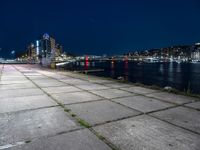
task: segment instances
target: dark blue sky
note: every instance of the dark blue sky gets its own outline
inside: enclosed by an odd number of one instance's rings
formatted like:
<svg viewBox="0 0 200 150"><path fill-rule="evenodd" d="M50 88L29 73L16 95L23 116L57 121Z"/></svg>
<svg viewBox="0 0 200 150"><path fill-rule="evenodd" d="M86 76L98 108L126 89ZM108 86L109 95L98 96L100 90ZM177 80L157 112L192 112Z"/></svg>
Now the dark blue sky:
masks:
<svg viewBox="0 0 200 150"><path fill-rule="evenodd" d="M77 54L118 54L134 50L164 47L179 44L191 44L200 41L200 0L0 0L0 48L2 48L0 55L8 53L12 50L21 51L25 49L26 45L38 38L41 35L46 32L56 38L57 42L61 43L66 51L70 51Z"/></svg>

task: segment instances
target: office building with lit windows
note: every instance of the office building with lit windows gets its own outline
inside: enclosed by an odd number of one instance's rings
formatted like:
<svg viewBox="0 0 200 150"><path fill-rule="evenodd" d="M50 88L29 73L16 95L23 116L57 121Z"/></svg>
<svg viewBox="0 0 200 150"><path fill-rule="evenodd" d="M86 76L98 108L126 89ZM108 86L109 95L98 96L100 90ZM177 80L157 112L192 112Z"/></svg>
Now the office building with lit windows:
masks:
<svg viewBox="0 0 200 150"><path fill-rule="evenodd" d="M57 56L61 55L62 51L62 46L56 43L56 40L52 37L50 37L46 32L42 37L41 39L36 41L36 48L37 54L41 57L48 57L48 58Z"/></svg>
<svg viewBox="0 0 200 150"><path fill-rule="evenodd" d="M196 43L193 48L191 55L191 59L194 61L200 61L200 43Z"/></svg>

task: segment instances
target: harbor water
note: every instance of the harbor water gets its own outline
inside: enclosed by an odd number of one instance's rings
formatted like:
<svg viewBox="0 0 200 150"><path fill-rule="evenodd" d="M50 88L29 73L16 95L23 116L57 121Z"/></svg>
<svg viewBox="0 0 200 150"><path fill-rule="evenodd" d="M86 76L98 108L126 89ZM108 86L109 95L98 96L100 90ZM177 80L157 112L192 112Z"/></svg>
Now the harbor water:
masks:
<svg viewBox="0 0 200 150"><path fill-rule="evenodd" d="M88 73L90 74L98 76L109 77L116 79L120 77L121 78L128 81L136 83L141 83L147 85L155 85L161 87L166 87L166 86L174 88L181 91L189 91L196 94L200 94L200 63L187 63L167 62L145 63L145 62L123 61L95 61L91 62L77 62L69 67L69 66L64 67L67 69L76 70L102 69L105 71L95 71Z"/></svg>

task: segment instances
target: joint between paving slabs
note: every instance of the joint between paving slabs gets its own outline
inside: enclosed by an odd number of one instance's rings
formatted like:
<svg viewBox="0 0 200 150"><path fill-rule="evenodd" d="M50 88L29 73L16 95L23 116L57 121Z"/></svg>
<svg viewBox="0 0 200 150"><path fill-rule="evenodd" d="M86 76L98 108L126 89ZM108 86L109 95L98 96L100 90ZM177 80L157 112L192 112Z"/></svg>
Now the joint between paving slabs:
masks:
<svg viewBox="0 0 200 150"><path fill-rule="evenodd" d="M103 99L97 100L98 101L107 100L115 103L130 109L137 111L137 110L134 109L122 104L116 102L111 100L112 99L106 98L97 94L90 92L92 91L86 90L85 90L75 85L67 83L71 86L73 86L81 90L89 93L99 97ZM66 83L64 82L59 80L52 77L49 77L53 79L54 79L63 83ZM123 96L126 97L132 97L130 96ZM94 102L92 101L87 101L90 102ZM118 98L120 98L119 96Z"/></svg>
<svg viewBox="0 0 200 150"><path fill-rule="evenodd" d="M86 90L85 90L76 86L77 85L69 84L68 82L68 84L77 88L81 90L97 96L102 98L102 99L110 101L125 107L136 111L140 112L142 111L137 110L127 106L120 103L116 103L118 102L111 100L113 99L117 99L115 98L106 98L104 97L91 92L92 91ZM144 96L148 98L152 98L160 101L163 102L169 103L175 105L174 107L170 107L168 108L172 108L180 106L185 106L183 105L188 103L180 104L178 104L170 102L165 101L157 98L146 96L145 94L141 94L128 91L124 90L120 88L113 88L111 89L116 89L124 91L132 94L137 94L132 96ZM66 82L64 82L59 80L52 77L50 77L46 75L43 74L43 75L58 81L64 83ZM125 96L123 97L120 98L129 97L133 97L131 96ZM155 93L156 92L151 92L147 94ZM72 77L72 78L79 79L79 78ZM101 84L97 83L97 84L101 85L105 85L103 84ZM145 114L146 113L142 112L143 113ZM161 92L163 91L158 91ZM116 97L119 98L121 97ZM82 80L84 80L83 78Z"/></svg>
<svg viewBox="0 0 200 150"><path fill-rule="evenodd" d="M65 105L61 103L50 95L50 94L45 91L35 83L28 77L26 76L22 73L26 78L30 81L37 87L41 90L47 95L53 99L56 103L64 109L65 109ZM16 68L19 72L21 71ZM66 112L68 111L63 110ZM75 116L74 113L73 116ZM71 113L70 115L72 116Z"/></svg>
<svg viewBox="0 0 200 150"><path fill-rule="evenodd" d="M159 110L146 113L142 113L148 115L155 118L168 123L175 126L186 130L194 133L199 135L199 133L190 130L180 126L178 126L165 120L163 120L154 116L151 115L151 113L159 111L166 110L171 108L180 107L178 106L182 106L186 107L183 105L188 104L186 103L180 104L172 103L170 104L175 104L175 106L170 107ZM136 109L134 109L116 102L111 99L106 98L93 93L87 90L82 89L78 87L76 88L78 88L82 90L90 93L100 97L106 100L108 100L112 102L114 102L130 109L134 110ZM78 121L79 123L80 124L84 126L89 129L92 129L90 128L91 126L83 120L82 119ZM169 103L171 103L157 98L147 96L143 94L137 94L138 95L134 95L137 96L139 95L155 99L161 101ZM110 122L122 120L127 118L136 117L134 116L129 116L131 117L122 118L115 120L110 121L102 123L103 124ZM72 113L70 109L66 109L65 111L70 112L72 117L76 117L76 115ZM58 80L56 81L63 82L59 80L52 77L47 76L48 77L56 80ZM63 108L67 108L66 107L65 105L61 104ZM117 89L125 91L125 90L118 88L114 88ZM132 92L126 91L127 92L136 94L136 93ZM71 84L69 85L74 86L76 87L75 85ZM137 110L135 111L141 112ZM188 103L192 103L190 102L189 102ZM96 133L95 135L97 136ZM64 81L63 83L65 83ZM98 82L97 84L99 84ZM127 97L129 97L128 95ZM191 109L193 109L192 107ZM141 115L140 113L139 115Z"/></svg>
<svg viewBox="0 0 200 150"><path fill-rule="evenodd" d="M99 133L92 128L89 128L89 129L95 136L96 134L96 138L97 137L102 141L108 145L112 150L121 150L113 144Z"/></svg>
<svg viewBox="0 0 200 150"><path fill-rule="evenodd" d="M106 98L104 97L91 92L92 91L85 90L78 87L72 84L67 83L70 85L82 90L83 91L84 91L97 96L103 98L98 101L107 100L109 101L120 105L127 108L135 111L140 112L139 115L145 114L145 113L138 110L137 110L125 105L112 100L112 99ZM63 107L65 111L69 113L70 111L71 113L71 109L69 112L65 105L61 103L57 100L54 98L53 98L56 102L57 103L62 107ZM65 83L65 82L59 80L52 77L50 77L48 76L43 74L43 75L48 77L49 78L56 80L60 82ZM45 93L51 97L51 95L45 92ZM70 114L72 117L76 115ZM142 94L138 94L134 96L141 95L142 95ZM126 92L133 93L133 92L126 91ZM127 97L132 97L130 96L124 96ZM117 121L122 119L117 119L119 120L114 120ZM92 101L87 101L90 102L94 102ZM72 78L74 78L73 76ZM134 94L136 94L135 92ZM145 96L144 94L143 96ZM116 98L112 98L114 99ZM120 91L120 88L119 89Z"/></svg>
<svg viewBox="0 0 200 150"><path fill-rule="evenodd" d="M73 129L68 131L64 131L53 134L42 136L38 138L39 137L37 137L30 139L24 139L24 141L18 141L14 143L9 143L5 145L0 145L0 150L2 149L6 149L4 147L8 148L15 147L21 145L27 144L35 141L39 139L45 139L59 135L60 135L73 132L76 131L82 130L82 128L77 128L79 129ZM6 146L9 145L9 147Z"/></svg>
<svg viewBox="0 0 200 150"><path fill-rule="evenodd" d="M197 132L184 127L178 125L170 122L166 120L164 120L151 114L146 114L149 116L162 121L177 127L188 131L193 133L197 135L200 135L200 133Z"/></svg>
<svg viewBox="0 0 200 150"><path fill-rule="evenodd" d="M87 128L101 140L108 145L114 150L117 150L113 144L111 143L105 138L91 128L92 126L84 120L81 119L76 116L76 114L73 114L70 109L67 109L65 105L61 103L60 103L56 100L57 103L65 109L63 110L69 113L69 114L77 120L79 124ZM175 104L175 106L174 106L159 110L146 113L143 113L157 119L165 122L175 126L191 132L195 134L200 135L199 133L191 130L174 124L165 120L163 120L152 115L151 114L151 113L163 110L165 110L176 107L182 106L187 107L183 105L187 104L188 103L180 104L173 103L171 104ZM97 95L87 90L83 90L84 89L78 88L80 89L84 91L86 91L95 95ZM52 78L60 82L63 82L59 80L52 77L47 76L48 78ZM157 98L151 97L150 98L158 99L157 100L166 102L167 101L162 100ZM142 94L138 94L136 95L141 95L146 97L150 97ZM103 97L101 97L105 99L114 102L110 99L108 99ZM125 118L120 118L122 119L114 120L116 121L124 119ZM136 93L127 91L125 92L134 93L134 94ZM36 87L38 87L44 92L39 86ZM117 88L115 89L119 89L121 90L123 89ZM49 96L49 94L45 92L48 96ZM102 85L102 84L97 83L97 84ZM71 85L76 87L76 86L71 84ZM32 79L31 82L33 82ZM29 77L28 79L30 80ZM36 85L35 82L34 84ZM169 103L171 102L167 102L168 103ZM192 102L187 102L190 103ZM82 80L84 80L83 78ZM97 96L99 96L98 94ZM130 108L129 106L128 108ZM193 109L192 107L191 109ZM110 122L112 122L111 120Z"/></svg>
<svg viewBox="0 0 200 150"><path fill-rule="evenodd" d="M93 126L91 125L86 121L80 118L75 114L71 111L71 109L66 108L66 106L58 101L49 94L46 92L36 84L29 78L22 73L25 77L29 80L40 89L46 94L52 98L56 103L64 109L64 111L68 113L68 115L69 113L71 117L75 118L78 123L82 126L89 129L94 135L106 144L113 150L120 150L118 149L110 142L105 138L99 134L97 134L97 132L93 130L92 129L91 127ZM29 140L25 141L25 143L30 143L31 141L32 140ZM17 68L16 69L20 72Z"/></svg>

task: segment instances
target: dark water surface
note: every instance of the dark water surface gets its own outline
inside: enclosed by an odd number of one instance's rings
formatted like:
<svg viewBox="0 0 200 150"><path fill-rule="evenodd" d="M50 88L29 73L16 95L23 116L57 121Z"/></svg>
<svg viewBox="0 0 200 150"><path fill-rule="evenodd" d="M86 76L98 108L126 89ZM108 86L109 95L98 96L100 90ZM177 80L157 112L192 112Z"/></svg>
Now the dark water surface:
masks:
<svg viewBox="0 0 200 150"><path fill-rule="evenodd" d="M126 61L114 62L110 61L106 61L104 62L90 62L84 63L84 62L77 64L73 66L74 68L79 69L80 69L82 65L82 69L94 69L101 68L105 70L104 72L94 72L90 73L90 74L98 76L110 77L115 78L122 77L126 80L133 82L137 82L142 83L148 85L156 85L161 87L170 86L179 90L183 91L187 91L188 89L192 92L195 93L200 94L200 63L184 63L168 62L146 63L132 62Z"/></svg>

